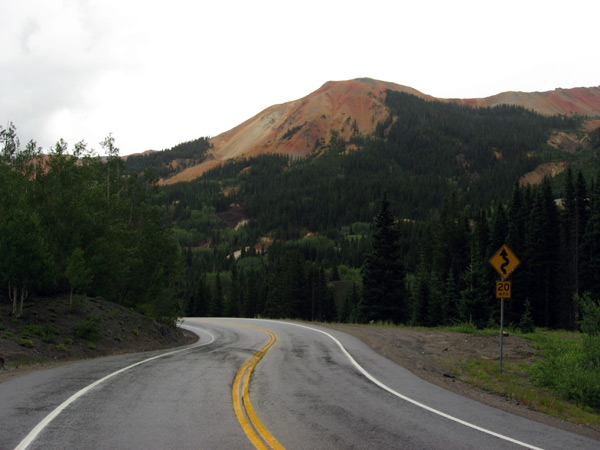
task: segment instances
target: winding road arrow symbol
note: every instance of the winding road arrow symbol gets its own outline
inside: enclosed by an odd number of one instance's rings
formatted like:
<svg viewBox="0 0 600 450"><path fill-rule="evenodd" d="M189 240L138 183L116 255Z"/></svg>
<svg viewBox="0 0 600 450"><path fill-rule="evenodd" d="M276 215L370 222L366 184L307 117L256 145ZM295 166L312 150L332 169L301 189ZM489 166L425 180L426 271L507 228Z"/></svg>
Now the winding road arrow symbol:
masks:
<svg viewBox="0 0 600 450"><path fill-rule="evenodd" d="M510 249L507 245L503 245L490 260L490 263L500 275L503 279L507 279L511 274L514 270L520 263L519 259L516 256Z"/></svg>
<svg viewBox="0 0 600 450"><path fill-rule="evenodd" d="M503 274L506 276L507 274L506 267L509 265L510 261L508 257L508 253L507 253L506 249L503 248L500 254L500 255L503 259L505 262L499 266L502 273Z"/></svg>

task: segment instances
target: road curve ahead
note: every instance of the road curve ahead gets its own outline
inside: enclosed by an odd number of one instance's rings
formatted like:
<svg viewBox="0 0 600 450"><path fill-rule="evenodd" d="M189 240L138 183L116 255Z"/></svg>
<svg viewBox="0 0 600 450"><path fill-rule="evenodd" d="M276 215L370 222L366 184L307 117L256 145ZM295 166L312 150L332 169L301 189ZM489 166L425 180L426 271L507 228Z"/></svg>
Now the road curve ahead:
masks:
<svg viewBox="0 0 600 450"><path fill-rule="evenodd" d="M375 353L359 340L344 333L297 322L239 319L212 319L186 318L183 325L201 336L198 344L180 349L99 359L67 365L0 383L0 448L55 449L81 448L90 449L410 449L598 449L600 442L524 419L464 398L422 380L406 370Z"/></svg>

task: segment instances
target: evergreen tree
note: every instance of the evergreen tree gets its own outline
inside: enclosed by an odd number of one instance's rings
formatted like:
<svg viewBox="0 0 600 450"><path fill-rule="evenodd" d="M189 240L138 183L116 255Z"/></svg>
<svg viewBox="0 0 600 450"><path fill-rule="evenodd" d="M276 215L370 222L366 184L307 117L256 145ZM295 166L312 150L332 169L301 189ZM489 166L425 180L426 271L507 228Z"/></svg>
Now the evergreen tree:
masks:
<svg viewBox="0 0 600 450"><path fill-rule="evenodd" d="M488 284L484 266L480 260L473 258L463 275L463 279L465 286L461 293L459 308L459 316L463 322L467 322L473 324L479 328L484 328L494 311L494 306L492 296L492 291Z"/></svg>
<svg viewBox="0 0 600 450"><path fill-rule="evenodd" d="M305 270L305 261L301 251L295 250L288 254L284 261L284 268L285 292L286 292L284 300L283 317L294 318L309 319L307 296L308 291Z"/></svg>
<svg viewBox="0 0 600 450"><path fill-rule="evenodd" d="M486 211L484 209L480 209L475 220L475 228L474 232L476 241L476 247L478 250L478 257L483 260L488 260L491 256L488 251L490 246L490 230L489 223Z"/></svg>
<svg viewBox="0 0 600 450"><path fill-rule="evenodd" d="M596 183L593 185L590 206L590 213L582 241L582 265L581 269L583 290L591 293L592 298L600 298L600 177L598 177Z"/></svg>
<svg viewBox="0 0 600 450"><path fill-rule="evenodd" d="M527 273L526 278L529 284L527 288L527 294L531 303L534 322L537 326L552 327L557 326L558 320L569 316L558 312L564 309L564 302L561 306L560 299L556 296L557 288L557 276L560 260L560 243L556 241L560 233L558 218L558 211L552 193L550 180L546 177L537 190L531 211L527 236L526 257L526 263L522 271ZM566 320L563 326L568 326Z"/></svg>
<svg viewBox="0 0 600 450"><path fill-rule="evenodd" d="M447 323L446 311L444 303L444 294L443 296L444 285L443 280L441 280L437 273L433 272L430 277L429 298L427 312L427 322L428 326L435 326Z"/></svg>
<svg viewBox="0 0 600 450"><path fill-rule="evenodd" d="M273 261L274 270L269 280L269 289L264 312L267 317L278 318L297 318L310 320L310 307L309 292L305 272L305 262L302 253L297 249L287 249L283 248L281 256ZM278 252L275 248L273 253Z"/></svg>
<svg viewBox="0 0 600 450"><path fill-rule="evenodd" d="M460 295L457 281L452 270L448 274L448 275L445 281L442 302L442 317L443 321L442 323L446 325L451 324L459 320L459 309Z"/></svg>
<svg viewBox="0 0 600 450"><path fill-rule="evenodd" d="M192 306L191 313L191 317L204 317L209 315L209 308L213 301L210 287L206 279L206 275L203 273L197 275L197 277L193 280L194 286L191 302Z"/></svg>
<svg viewBox="0 0 600 450"><path fill-rule="evenodd" d="M508 225L506 243L517 255L522 253L524 246L525 231L529 212L525 203L522 190L518 182L514 186L511 200L508 209Z"/></svg>
<svg viewBox="0 0 600 450"><path fill-rule="evenodd" d="M338 270L338 265L336 264L334 264L332 270L331 281L339 281L340 279L339 273Z"/></svg>
<svg viewBox="0 0 600 450"><path fill-rule="evenodd" d="M580 283L581 275L580 271L581 257L581 250L582 242L588 219L588 211L589 201L586 182L580 170L577 177L575 193L575 218L572 231L573 253L572 257L574 270L574 281L573 292L578 295L580 292Z"/></svg>
<svg viewBox="0 0 600 450"><path fill-rule="evenodd" d="M352 290L346 302L348 306L347 305L348 315L346 321L350 323L363 323L358 316L359 306L361 299L359 294L359 290L356 283L352 283Z"/></svg>
<svg viewBox="0 0 600 450"><path fill-rule="evenodd" d="M489 244L488 253L490 256L494 255L497 250L506 243L509 229L505 207L501 202L497 202L494 209L491 220L491 226Z"/></svg>
<svg viewBox="0 0 600 450"><path fill-rule="evenodd" d="M530 333L535 331L535 326L532 315L531 310L531 306L528 299L525 302L525 309L518 326L522 333Z"/></svg>
<svg viewBox="0 0 600 450"><path fill-rule="evenodd" d="M335 315L335 306L332 302L333 298L327 287L327 282L324 270L322 266L319 265L315 267L312 267L309 272L310 300L310 317L311 321L331 321Z"/></svg>
<svg viewBox="0 0 600 450"><path fill-rule="evenodd" d="M457 195L455 193L445 198L444 203L437 226L434 238L434 243L432 259L432 271L438 274L443 280L451 269L455 273L462 273L469 258L469 229L468 222L461 203Z"/></svg>
<svg viewBox="0 0 600 450"><path fill-rule="evenodd" d="M281 318L285 316L284 304L286 300L285 271L284 265L278 262L274 264L274 269L269 279L267 296L263 313L267 318Z"/></svg>
<svg viewBox="0 0 600 450"><path fill-rule="evenodd" d="M243 317L253 318L259 313L263 313L263 308L260 307L259 302L258 275L254 271L250 271L247 275L246 288L243 295L242 312Z"/></svg>
<svg viewBox="0 0 600 450"><path fill-rule="evenodd" d="M356 283L354 281L352 284L352 288L341 301L341 302L337 311L337 318L338 322L345 323L351 323L356 322L355 316L356 312L356 308L359 300L358 291L356 287Z"/></svg>
<svg viewBox="0 0 600 450"><path fill-rule="evenodd" d="M321 311L321 320L326 322L330 322L334 320L337 314L337 310L332 290L328 287L327 280L324 269L321 265L319 268L318 275L319 282L318 283L320 292L322 292Z"/></svg>
<svg viewBox="0 0 600 450"><path fill-rule="evenodd" d="M209 316L214 317L222 317L224 309L224 300L222 284L220 274L216 273L214 288L214 293L211 297L208 312Z"/></svg>
<svg viewBox="0 0 600 450"><path fill-rule="evenodd" d="M227 317L239 317L241 313L241 295L239 283L239 275L237 269L237 265L235 260L232 265L231 276L231 285L229 295L226 302L225 315Z"/></svg>
<svg viewBox="0 0 600 450"><path fill-rule="evenodd" d="M375 219L373 241L373 248L367 259L363 268L363 291L362 298L364 302L363 308L367 321L374 320L391 321L395 323L403 323L408 319L408 315L404 282L405 274L401 258L400 249L398 242L399 237L394 224L394 220L389 209L390 205L386 194L384 194L379 213Z"/></svg>
<svg viewBox="0 0 600 450"><path fill-rule="evenodd" d="M513 188L512 197L507 210L508 230L507 232L506 243L519 259L525 263L511 275L511 279L515 288L511 294L511 301L505 303L505 323L518 323L524 313L525 302L527 294L524 288L527 284L523 268L527 264L524 259L525 255L527 229L530 211L530 205L528 205L528 195L524 189L516 182ZM492 287L495 279L490 279L490 285Z"/></svg>
<svg viewBox="0 0 600 450"><path fill-rule="evenodd" d="M426 264L423 254L417 270L417 271L411 297L411 319L410 321L412 325L423 326L428 325L429 322L428 311L430 295L430 277L428 265Z"/></svg>

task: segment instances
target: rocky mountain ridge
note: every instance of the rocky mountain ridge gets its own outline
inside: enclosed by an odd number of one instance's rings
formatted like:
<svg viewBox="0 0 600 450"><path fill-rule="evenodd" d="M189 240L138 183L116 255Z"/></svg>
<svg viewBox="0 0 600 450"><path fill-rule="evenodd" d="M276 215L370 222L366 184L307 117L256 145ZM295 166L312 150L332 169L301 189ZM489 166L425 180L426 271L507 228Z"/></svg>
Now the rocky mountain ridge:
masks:
<svg viewBox="0 0 600 450"><path fill-rule="evenodd" d="M303 157L311 153L328 134L332 130L336 130L342 138L347 140L354 134L368 134L374 131L377 123L386 118L389 113L385 104L386 90L405 92L425 99L458 104L471 107L492 107L500 105L510 105L521 106L545 115L583 115L593 117L600 116L600 86L587 88L559 89L546 92L506 92L480 99L439 99L423 93L413 88L393 83L366 78L344 81L329 81L312 93L300 99L269 107L234 128L211 139L212 147L206 160L200 164L187 168L161 183L168 184L195 179L208 170L231 158L255 156L266 153L286 154L295 157Z"/></svg>

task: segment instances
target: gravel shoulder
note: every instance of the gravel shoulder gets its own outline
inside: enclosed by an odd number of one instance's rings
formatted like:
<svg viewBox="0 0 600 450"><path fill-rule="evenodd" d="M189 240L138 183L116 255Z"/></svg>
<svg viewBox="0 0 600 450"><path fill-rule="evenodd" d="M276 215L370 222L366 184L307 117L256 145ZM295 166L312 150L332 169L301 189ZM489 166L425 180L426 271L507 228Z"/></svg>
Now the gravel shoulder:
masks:
<svg viewBox="0 0 600 450"><path fill-rule="evenodd" d="M452 367L458 367L466 358L481 358L499 362L500 356L500 336L478 335L437 330L339 324L319 324L319 325L347 333L360 339L378 353L409 370L421 378L464 396L508 412L564 430L584 435L600 441L600 427L574 424L545 414L506 396L470 385L452 374ZM518 362L533 363L537 357L538 351L532 347L527 339L514 336L504 337L503 348L503 363Z"/></svg>

